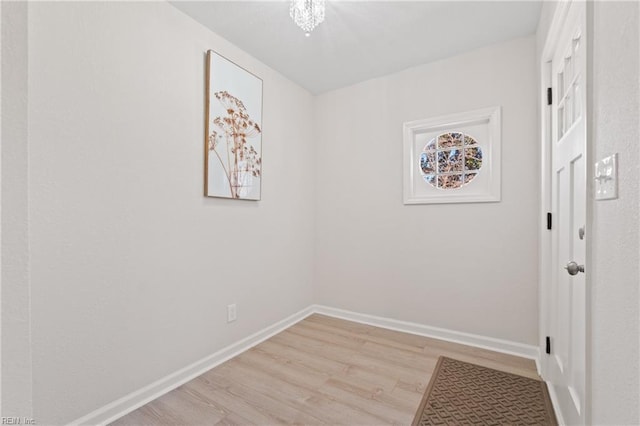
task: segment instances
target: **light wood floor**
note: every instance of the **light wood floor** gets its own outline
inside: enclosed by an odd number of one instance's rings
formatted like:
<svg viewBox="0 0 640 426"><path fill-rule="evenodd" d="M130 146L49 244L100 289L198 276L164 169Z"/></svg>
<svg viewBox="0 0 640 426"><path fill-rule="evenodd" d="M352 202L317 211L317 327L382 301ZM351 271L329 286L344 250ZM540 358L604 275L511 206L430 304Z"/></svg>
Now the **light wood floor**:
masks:
<svg viewBox="0 0 640 426"><path fill-rule="evenodd" d="M442 355L533 378L539 378L532 360L423 337L393 331L319 315L313 315L251 349L116 421L113 425L211 425L336 424L355 425L410 424L425 391L438 357Z"/></svg>

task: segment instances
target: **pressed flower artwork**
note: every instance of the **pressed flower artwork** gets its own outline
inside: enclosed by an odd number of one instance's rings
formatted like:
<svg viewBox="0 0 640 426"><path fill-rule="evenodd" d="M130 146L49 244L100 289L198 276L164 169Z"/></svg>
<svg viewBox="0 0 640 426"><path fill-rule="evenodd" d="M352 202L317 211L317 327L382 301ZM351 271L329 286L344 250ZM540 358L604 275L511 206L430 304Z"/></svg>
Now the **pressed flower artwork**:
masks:
<svg viewBox="0 0 640 426"><path fill-rule="evenodd" d="M205 196L251 200L260 200L261 194L262 164L262 80L210 49L207 56L207 111L205 157Z"/></svg>

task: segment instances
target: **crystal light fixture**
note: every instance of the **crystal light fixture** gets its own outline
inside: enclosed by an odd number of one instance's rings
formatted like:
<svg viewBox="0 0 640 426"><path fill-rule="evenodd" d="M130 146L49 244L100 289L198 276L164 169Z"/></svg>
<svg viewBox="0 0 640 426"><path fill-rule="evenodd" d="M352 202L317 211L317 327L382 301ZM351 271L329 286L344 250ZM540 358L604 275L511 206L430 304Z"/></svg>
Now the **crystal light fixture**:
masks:
<svg viewBox="0 0 640 426"><path fill-rule="evenodd" d="M308 37L313 29L318 25L324 21L325 15L325 0L291 0L290 11L290 16L299 27L305 31L305 35Z"/></svg>

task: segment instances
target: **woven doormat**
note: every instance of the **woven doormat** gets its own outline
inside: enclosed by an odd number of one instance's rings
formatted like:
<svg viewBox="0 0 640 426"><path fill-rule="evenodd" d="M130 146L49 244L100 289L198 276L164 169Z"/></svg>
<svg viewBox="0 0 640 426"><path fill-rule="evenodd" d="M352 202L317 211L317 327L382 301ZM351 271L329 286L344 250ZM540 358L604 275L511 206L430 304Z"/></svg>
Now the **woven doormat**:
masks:
<svg viewBox="0 0 640 426"><path fill-rule="evenodd" d="M440 357L413 422L412 426L443 425L557 425L556 419L545 382L480 366L445 357Z"/></svg>

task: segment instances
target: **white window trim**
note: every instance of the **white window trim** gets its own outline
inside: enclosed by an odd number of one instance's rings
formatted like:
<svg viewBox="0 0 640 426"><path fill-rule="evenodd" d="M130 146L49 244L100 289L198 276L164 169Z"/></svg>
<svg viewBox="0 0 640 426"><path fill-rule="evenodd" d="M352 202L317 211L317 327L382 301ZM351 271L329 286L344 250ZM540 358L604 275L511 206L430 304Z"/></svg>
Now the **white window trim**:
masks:
<svg viewBox="0 0 640 426"><path fill-rule="evenodd" d="M501 107L491 107L472 111L408 122L403 124L404 164L403 170L404 184L404 204L460 203L491 202L499 202L501 198ZM484 155L481 173L489 175L488 183L482 191L469 192L466 185L454 190L440 190L437 195L425 195L417 194L415 186L415 174L420 173L418 160L421 152L414 148L414 139L416 134L433 131L452 132L457 132L459 127L486 123L489 137L487 141L481 141Z"/></svg>

